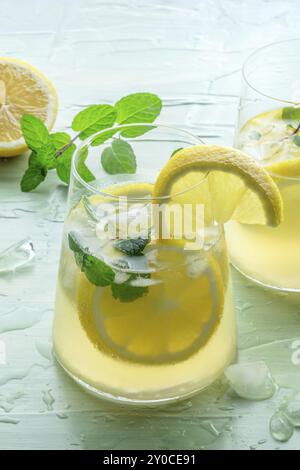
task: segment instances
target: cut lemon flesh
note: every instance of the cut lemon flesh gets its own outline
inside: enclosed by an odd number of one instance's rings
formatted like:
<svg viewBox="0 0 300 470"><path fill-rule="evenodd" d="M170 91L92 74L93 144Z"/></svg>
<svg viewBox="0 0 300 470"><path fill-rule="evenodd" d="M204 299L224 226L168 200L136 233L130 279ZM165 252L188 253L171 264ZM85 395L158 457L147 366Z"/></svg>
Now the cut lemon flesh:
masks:
<svg viewBox="0 0 300 470"><path fill-rule="evenodd" d="M29 64L20 60L10 58L0 57L0 156L8 157L17 155L27 150L22 134L20 126L20 120L23 114L31 114L40 118L46 125L49 130L53 127L57 114L58 106L58 100L56 90L50 81L39 71Z"/></svg>
<svg viewBox="0 0 300 470"><path fill-rule="evenodd" d="M175 202L187 203L196 202L203 205L208 221L215 220L221 223L225 223L229 220L235 220L243 223L262 224L273 226L279 225L282 219L282 203L279 190L266 170L261 167L245 154L236 149L212 145L201 145L186 148L177 152L168 162L159 175L155 184L153 196L157 198L168 196Z"/></svg>
<svg viewBox="0 0 300 470"><path fill-rule="evenodd" d="M91 285L82 274L78 280L77 303L80 319L85 332L96 347L103 352L120 359L137 363L158 364L177 362L186 359L197 352L207 341L216 329L220 321L223 310L225 286L222 281L222 277L219 265L212 256L201 274L195 278L188 277L187 270L188 266L183 264L186 255L180 250L174 251L170 250L169 254L172 258L176 257L178 264L177 270L172 269L153 274L152 278L158 281L157 285L152 285L146 295L128 303L123 303L113 297L110 288L101 288ZM162 257L166 256L167 251L162 251Z"/></svg>

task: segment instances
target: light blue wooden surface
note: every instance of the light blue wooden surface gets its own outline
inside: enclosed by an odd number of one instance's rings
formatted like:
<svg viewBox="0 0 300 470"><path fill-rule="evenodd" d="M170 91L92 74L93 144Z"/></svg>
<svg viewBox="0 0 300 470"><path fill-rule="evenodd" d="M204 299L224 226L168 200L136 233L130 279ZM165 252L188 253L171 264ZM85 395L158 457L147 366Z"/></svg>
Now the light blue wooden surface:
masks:
<svg viewBox="0 0 300 470"><path fill-rule="evenodd" d="M0 449L93 449L166 448L250 449L300 448L300 430L285 444L276 443L269 435L268 420L289 388L300 387L300 365L292 364L293 342L300 338L300 302L285 295L275 295L252 285L234 271L233 276L238 321L240 361L265 360L281 388L270 401L250 402L233 397L222 381L191 400L169 408L144 411L124 408L96 400L82 392L51 360L51 326L57 269L66 195L66 190L53 176L33 194L22 194L19 189L19 181L26 164L26 157L0 161L0 250L28 235L32 238L37 254L35 263L22 271L0 277L0 340L6 349L6 364L0 365ZM256 47L272 41L297 36L300 14L297 1L219 0L138 0L54 0L47 2L40 0L2 0L0 22L1 54L22 58L41 68L56 84L60 97L60 111L56 128L60 130L68 127L72 117L80 108L89 104L114 100L126 93L140 90L155 91L164 98L165 106L161 121L188 128L208 142L232 143L240 80L240 66L246 55Z"/></svg>

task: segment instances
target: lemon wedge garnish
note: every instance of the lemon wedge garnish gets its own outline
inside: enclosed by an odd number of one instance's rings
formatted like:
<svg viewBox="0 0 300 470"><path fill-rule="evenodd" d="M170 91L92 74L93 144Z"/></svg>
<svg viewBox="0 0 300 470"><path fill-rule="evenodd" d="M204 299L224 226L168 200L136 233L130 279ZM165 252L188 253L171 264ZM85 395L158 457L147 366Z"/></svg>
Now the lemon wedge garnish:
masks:
<svg viewBox="0 0 300 470"><path fill-rule="evenodd" d="M170 159L160 173L155 184L153 194L154 198L160 198L168 195L172 201L183 203L195 202L204 204L205 212L209 214L209 219L224 223L230 220L235 220L242 223L261 224L272 226L280 225L282 218L282 202L279 190L268 172L248 156L236 149L213 145L199 145L180 150Z"/></svg>
<svg viewBox="0 0 300 470"><path fill-rule="evenodd" d="M36 116L42 120L50 131L53 126L57 115L58 105L58 100L56 90L50 81L38 70L29 64L20 60L11 58L0 57L0 156L8 157L17 155L27 150L20 126L20 120L23 114L31 114Z"/></svg>

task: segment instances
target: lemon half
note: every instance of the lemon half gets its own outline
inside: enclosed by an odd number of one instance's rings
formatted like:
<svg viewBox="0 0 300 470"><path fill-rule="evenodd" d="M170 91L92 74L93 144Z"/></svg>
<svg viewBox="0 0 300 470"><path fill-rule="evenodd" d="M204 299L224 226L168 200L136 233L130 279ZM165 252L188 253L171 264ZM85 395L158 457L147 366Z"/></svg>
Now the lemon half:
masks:
<svg viewBox="0 0 300 470"><path fill-rule="evenodd" d="M20 126L20 120L23 114L31 114L40 118L45 124L49 130L53 127L57 115L58 105L58 100L56 90L50 81L38 70L29 64L20 60L11 58L0 57L0 156L7 157L17 155L27 150Z"/></svg>

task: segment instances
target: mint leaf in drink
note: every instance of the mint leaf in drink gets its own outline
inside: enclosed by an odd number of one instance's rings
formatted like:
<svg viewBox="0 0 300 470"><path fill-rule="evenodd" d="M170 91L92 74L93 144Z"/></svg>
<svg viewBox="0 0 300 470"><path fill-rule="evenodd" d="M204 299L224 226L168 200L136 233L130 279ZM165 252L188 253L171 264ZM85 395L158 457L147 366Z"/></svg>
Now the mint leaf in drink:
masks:
<svg viewBox="0 0 300 470"><path fill-rule="evenodd" d="M83 262L83 271L89 281L93 284L97 286L106 286L111 285L114 279L115 275L114 271L105 263L101 260L91 255L85 255Z"/></svg>
<svg viewBox="0 0 300 470"><path fill-rule="evenodd" d="M136 158L132 148L128 143L120 139L118 139L112 142L111 146L103 150L101 157L101 162L104 169L107 173L112 174L132 174L136 172Z"/></svg>
<svg viewBox="0 0 300 470"><path fill-rule="evenodd" d="M56 160L56 172L60 180L67 184L69 184L70 180L71 168L72 157L76 148L75 144L72 144L69 148L62 153Z"/></svg>
<svg viewBox="0 0 300 470"><path fill-rule="evenodd" d="M120 284L112 283L111 288L113 297L118 300L122 302L131 302L147 294L148 292L148 287L144 287L134 286L130 285L130 281L136 278L136 276L132 275L130 279L124 283Z"/></svg>
<svg viewBox="0 0 300 470"><path fill-rule="evenodd" d="M82 247L77 236L74 232L70 232L68 235L69 248L74 252L75 258L77 264L90 282L95 285L104 287L112 284L114 280L115 274L113 270L104 262L98 258L92 255L87 248Z"/></svg>
<svg viewBox="0 0 300 470"><path fill-rule="evenodd" d="M300 108L290 107L286 107L282 109L282 118L284 121L291 122L297 121L298 123L300 120Z"/></svg>
<svg viewBox="0 0 300 470"><path fill-rule="evenodd" d="M47 173L47 169L41 165L37 164L32 164L32 165L28 167L23 176L20 183L22 192L29 192L33 190L41 183L45 180Z"/></svg>
<svg viewBox="0 0 300 470"><path fill-rule="evenodd" d="M136 237L138 238L118 240L119 241L115 242L114 247L119 251L124 253L129 256L138 256L142 255L143 250L150 241L150 239L146 239L141 237Z"/></svg>
<svg viewBox="0 0 300 470"><path fill-rule="evenodd" d="M297 135L293 138L293 142L296 146L300 147L300 136L298 135Z"/></svg>
<svg viewBox="0 0 300 470"><path fill-rule="evenodd" d="M50 139L48 130L42 120L32 115L26 114L21 117L20 123L22 132L27 146L32 150L36 151L48 143Z"/></svg>
<svg viewBox="0 0 300 470"><path fill-rule="evenodd" d="M50 134L50 138L56 149L56 150L60 150L66 145L70 142L71 138L66 132L55 132L57 133Z"/></svg>
<svg viewBox="0 0 300 470"><path fill-rule="evenodd" d="M75 131L80 131L79 139L83 140L88 137L95 133L107 128L111 127L114 123L116 119L117 113L116 109L110 105L92 105L78 113L73 120L72 125L72 129Z"/></svg>
<svg viewBox="0 0 300 470"><path fill-rule="evenodd" d="M88 148L89 147L85 146L81 148L77 163L77 170L79 174L84 181L88 183L95 180L95 177L86 165L85 163L88 156Z"/></svg>
<svg viewBox="0 0 300 470"><path fill-rule="evenodd" d="M162 107L162 103L160 99L157 95L149 93L134 93L136 94L131 94L120 99L115 105L117 112L117 116L116 121L120 124L143 123L151 123L157 118L161 111Z"/></svg>
<svg viewBox="0 0 300 470"><path fill-rule="evenodd" d="M252 130L249 135L249 138L252 140L260 140L262 136L262 135L259 131L255 130Z"/></svg>

